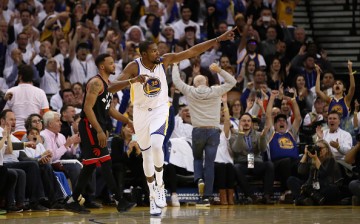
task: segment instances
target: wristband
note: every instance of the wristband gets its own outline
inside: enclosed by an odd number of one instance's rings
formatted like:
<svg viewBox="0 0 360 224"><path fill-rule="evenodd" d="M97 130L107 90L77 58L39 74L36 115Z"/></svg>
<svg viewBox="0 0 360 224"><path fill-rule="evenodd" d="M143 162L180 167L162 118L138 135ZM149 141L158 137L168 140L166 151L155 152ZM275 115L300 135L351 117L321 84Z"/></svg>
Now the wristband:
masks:
<svg viewBox="0 0 360 224"><path fill-rule="evenodd" d="M128 79L129 84L132 85L131 80L132 79Z"/></svg>

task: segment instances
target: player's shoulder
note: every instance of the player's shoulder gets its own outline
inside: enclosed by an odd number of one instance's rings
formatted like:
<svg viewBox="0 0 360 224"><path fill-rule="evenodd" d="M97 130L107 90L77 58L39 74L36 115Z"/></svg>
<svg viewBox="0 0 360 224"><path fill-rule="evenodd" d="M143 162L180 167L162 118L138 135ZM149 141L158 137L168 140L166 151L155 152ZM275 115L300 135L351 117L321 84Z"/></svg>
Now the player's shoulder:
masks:
<svg viewBox="0 0 360 224"><path fill-rule="evenodd" d="M132 74L135 74L135 76L138 72L139 68L139 64L138 62L134 60L134 61L131 62L127 64L124 70Z"/></svg>
<svg viewBox="0 0 360 224"><path fill-rule="evenodd" d="M92 77L89 81L88 80L87 87L97 88L95 87L102 88L103 88L103 83L102 79L98 76L96 76Z"/></svg>

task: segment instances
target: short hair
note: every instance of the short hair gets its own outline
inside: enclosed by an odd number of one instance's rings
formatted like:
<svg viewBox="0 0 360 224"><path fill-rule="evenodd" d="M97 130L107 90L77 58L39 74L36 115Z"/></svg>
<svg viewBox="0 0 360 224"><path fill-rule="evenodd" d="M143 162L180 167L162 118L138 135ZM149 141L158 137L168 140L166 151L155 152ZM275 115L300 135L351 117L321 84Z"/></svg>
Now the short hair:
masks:
<svg viewBox="0 0 360 224"><path fill-rule="evenodd" d="M5 121L7 113L10 112L14 112L10 109L5 109L1 111L0 115L0 119L4 119Z"/></svg>
<svg viewBox="0 0 360 224"><path fill-rule="evenodd" d="M105 58L110 57L111 57L110 54L106 53L102 54L101 54L96 57L95 63L98 68L105 60Z"/></svg>
<svg viewBox="0 0 360 224"><path fill-rule="evenodd" d="M81 49L86 49L90 50L91 48L89 44L85 42L81 42L83 43L79 43L76 47L76 52L77 52Z"/></svg>
<svg viewBox="0 0 360 224"><path fill-rule="evenodd" d="M62 113L68 109L70 107L74 107L72 105L67 104L63 105L63 106L60 110L60 114L62 117Z"/></svg>
<svg viewBox="0 0 360 224"><path fill-rule="evenodd" d="M49 123L53 120L54 120L56 114L57 115L60 117L59 113L58 113L54 111L50 111L46 112L43 116L43 122L45 127L48 127Z"/></svg>
<svg viewBox="0 0 360 224"><path fill-rule="evenodd" d="M180 12L182 13L184 9L189 9L191 12L191 9L189 5L184 4L184 5L181 6Z"/></svg>
<svg viewBox="0 0 360 224"><path fill-rule="evenodd" d="M71 84L71 89L72 89L77 85L79 85L84 92L84 88L83 84L79 82L76 82Z"/></svg>
<svg viewBox="0 0 360 224"><path fill-rule="evenodd" d="M20 32L17 36L17 41L19 39L20 35L26 35L27 37L27 32L26 34L23 30L23 32Z"/></svg>
<svg viewBox="0 0 360 224"><path fill-rule="evenodd" d="M229 59L230 62L230 57L226 54L222 54L219 59L219 62L222 58L226 58L225 57Z"/></svg>
<svg viewBox="0 0 360 224"><path fill-rule="evenodd" d="M228 26L228 23L226 21L222 20L217 23L217 27L218 27L222 24L226 24L224 25Z"/></svg>
<svg viewBox="0 0 360 224"><path fill-rule="evenodd" d="M34 130L38 132L39 134L39 130L38 129L34 127L30 127L29 129L26 129L26 134L29 135L32 130Z"/></svg>
<svg viewBox="0 0 360 224"><path fill-rule="evenodd" d="M74 94L73 90L69 88L65 89L64 89L60 91L60 95L63 100L63 96L65 92L70 92Z"/></svg>
<svg viewBox="0 0 360 224"><path fill-rule="evenodd" d="M24 10L23 8L20 12L20 14L21 16L24 12L28 12L31 16L32 14L32 13L29 9L25 8Z"/></svg>
<svg viewBox="0 0 360 224"><path fill-rule="evenodd" d="M25 82L27 83L32 82L34 73L33 69L30 65L22 64L18 66L18 75L21 76L21 81Z"/></svg>
<svg viewBox="0 0 360 224"><path fill-rule="evenodd" d="M341 115L338 111L334 110L331 110L328 114L328 116L332 114L336 114L339 118L341 121Z"/></svg>
<svg viewBox="0 0 360 224"><path fill-rule="evenodd" d="M139 46L139 51L141 55L142 53L147 51L150 45L155 44L153 41L144 41L140 43Z"/></svg>
<svg viewBox="0 0 360 224"><path fill-rule="evenodd" d="M252 121L253 116L249 113L247 112L241 115L239 120L241 120L242 117L246 115L250 117L251 121Z"/></svg>

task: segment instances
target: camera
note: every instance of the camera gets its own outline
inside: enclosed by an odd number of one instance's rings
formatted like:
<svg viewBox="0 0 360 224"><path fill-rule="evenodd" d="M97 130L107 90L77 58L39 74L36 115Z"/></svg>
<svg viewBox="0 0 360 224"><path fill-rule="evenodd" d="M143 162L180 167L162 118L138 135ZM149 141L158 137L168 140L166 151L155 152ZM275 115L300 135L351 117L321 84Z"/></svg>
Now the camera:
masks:
<svg viewBox="0 0 360 224"><path fill-rule="evenodd" d="M292 98L294 97L294 93L293 92L285 91L284 94L286 96Z"/></svg>
<svg viewBox="0 0 360 224"><path fill-rule="evenodd" d="M355 137L357 142L360 142L360 134L357 134L356 137Z"/></svg>
<svg viewBox="0 0 360 224"><path fill-rule="evenodd" d="M260 91L256 91L256 97L258 98L262 98L262 92Z"/></svg>
<svg viewBox="0 0 360 224"><path fill-rule="evenodd" d="M315 154L315 152L318 156L321 149L319 146L315 145L308 145L307 149L311 154Z"/></svg>

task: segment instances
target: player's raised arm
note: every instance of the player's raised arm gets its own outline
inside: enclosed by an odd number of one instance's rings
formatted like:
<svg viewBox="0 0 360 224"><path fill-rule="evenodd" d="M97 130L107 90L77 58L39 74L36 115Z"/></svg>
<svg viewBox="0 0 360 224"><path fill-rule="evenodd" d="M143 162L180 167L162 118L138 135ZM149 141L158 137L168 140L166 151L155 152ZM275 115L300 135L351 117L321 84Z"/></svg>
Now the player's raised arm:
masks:
<svg viewBox="0 0 360 224"><path fill-rule="evenodd" d="M173 53L165 54L163 57L163 61L165 66L182 61L182 60L194 57L204 52L213 46L217 43L220 43L221 41L232 40L234 39L234 32L237 28L236 26L235 28L226 32L220 36L204 42L196 45L184 51L177 53Z"/></svg>

